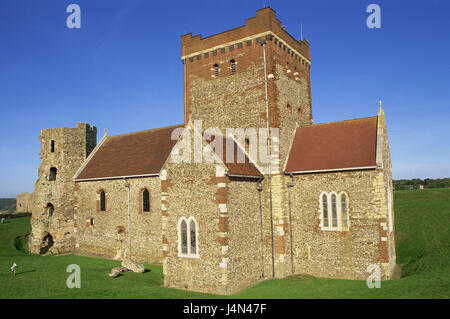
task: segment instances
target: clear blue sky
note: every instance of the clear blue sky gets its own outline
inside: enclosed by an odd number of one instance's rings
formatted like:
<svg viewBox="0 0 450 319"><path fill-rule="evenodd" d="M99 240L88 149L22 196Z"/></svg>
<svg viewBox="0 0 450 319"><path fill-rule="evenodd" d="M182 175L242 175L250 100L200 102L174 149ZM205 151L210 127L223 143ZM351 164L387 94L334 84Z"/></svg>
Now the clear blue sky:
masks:
<svg viewBox="0 0 450 319"><path fill-rule="evenodd" d="M312 62L311 75L313 114L315 123L342 120L376 115L380 97L385 110L392 156L394 179L403 178L450 177L449 119L450 115L450 1L426 0L421 1L363 0L321 1L317 0L273 1L219 1L69 0L1 0L0 5L0 104L1 116L0 137L0 197L14 197L17 193L34 190L39 162L39 129L58 127L74 127L78 121L97 125L99 140L105 127L113 135L175 124L183 123L183 96L180 36L189 32L206 36L243 25L246 18L254 16L257 9L269 4L291 34L298 39L302 22L304 37L310 41ZM71 2L81 6L82 27L78 30L66 28L66 8ZM381 6L381 29L368 29L366 25L366 8L371 2Z"/></svg>

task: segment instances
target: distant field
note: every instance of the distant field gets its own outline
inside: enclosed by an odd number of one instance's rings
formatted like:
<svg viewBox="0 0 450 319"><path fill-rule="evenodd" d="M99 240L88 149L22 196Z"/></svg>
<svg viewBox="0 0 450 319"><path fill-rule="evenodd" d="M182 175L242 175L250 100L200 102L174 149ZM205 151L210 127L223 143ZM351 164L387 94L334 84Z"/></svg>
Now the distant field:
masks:
<svg viewBox="0 0 450 319"><path fill-rule="evenodd" d="M16 209L16 199L14 198L0 198L0 211L15 211Z"/></svg>
<svg viewBox="0 0 450 319"><path fill-rule="evenodd" d="M283 279L266 280L230 298L450 298L450 189L430 189L421 190L398 191L394 192L397 245L397 263L404 264L402 278L389 281L382 281L380 289L368 289L365 281L337 280L317 278L310 276L296 276ZM61 256L40 256L28 254L26 240L19 236L26 235L30 230L29 218L8 219L6 224L0 224L0 298L191 298L229 298L222 296L202 294L161 287L163 281L162 266L146 265L150 271L143 274L126 273L118 278L112 279L107 276L111 268L119 266L118 261L69 255ZM67 289L66 284L67 274L66 267L70 264L78 264L81 268L81 289ZM9 268L14 261L19 265L16 278L11 277Z"/></svg>

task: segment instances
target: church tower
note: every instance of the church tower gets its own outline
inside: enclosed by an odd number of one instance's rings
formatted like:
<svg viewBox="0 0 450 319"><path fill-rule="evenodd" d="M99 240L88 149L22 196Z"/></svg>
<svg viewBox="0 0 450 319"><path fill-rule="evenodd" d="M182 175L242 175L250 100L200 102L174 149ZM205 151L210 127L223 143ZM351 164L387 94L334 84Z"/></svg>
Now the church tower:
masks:
<svg viewBox="0 0 450 319"><path fill-rule="evenodd" d="M273 9L267 7L257 11L256 17L248 18L243 26L204 38L199 35L194 36L190 33L182 36L182 59L184 71L184 89L185 125L190 120L202 120L202 130L216 126L225 134L225 128L259 129L267 127L267 119L271 128L279 128L279 168L283 167L296 126L308 125L312 123L310 84L310 53L308 40L299 41L289 34L277 18ZM266 106L266 92L268 102Z"/></svg>

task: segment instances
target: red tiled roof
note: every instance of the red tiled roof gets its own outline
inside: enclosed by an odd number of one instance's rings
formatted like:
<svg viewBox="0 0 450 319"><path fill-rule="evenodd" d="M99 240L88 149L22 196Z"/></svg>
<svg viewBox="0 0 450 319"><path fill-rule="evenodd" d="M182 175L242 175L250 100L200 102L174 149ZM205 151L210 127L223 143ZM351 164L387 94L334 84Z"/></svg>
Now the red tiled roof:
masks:
<svg viewBox="0 0 450 319"><path fill-rule="evenodd" d="M310 125L311 126L301 127L296 130L294 140L290 152L285 172L296 172L320 170L333 170L354 168L371 167L376 165L377 120L377 117L364 118L352 120Z"/></svg>
<svg viewBox="0 0 450 319"><path fill-rule="evenodd" d="M172 140L171 135L173 130L184 125L172 126L126 134L108 137L106 139L80 173L76 178L78 180L139 175L158 174L164 164L177 140Z"/></svg>
<svg viewBox="0 0 450 319"><path fill-rule="evenodd" d="M242 149L236 142L235 140L230 137L223 137L223 149L222 160L228 170L229 174L234 175L258 176L262 176L262 174L254 164L250 161L248 157ZM227 163L226 149L227 151L227 140L233 147L234 153L233 160ZM239 164L238 160L238 154L244 154L244 162ZM240 159L243 155L239 155Z"/></svg>

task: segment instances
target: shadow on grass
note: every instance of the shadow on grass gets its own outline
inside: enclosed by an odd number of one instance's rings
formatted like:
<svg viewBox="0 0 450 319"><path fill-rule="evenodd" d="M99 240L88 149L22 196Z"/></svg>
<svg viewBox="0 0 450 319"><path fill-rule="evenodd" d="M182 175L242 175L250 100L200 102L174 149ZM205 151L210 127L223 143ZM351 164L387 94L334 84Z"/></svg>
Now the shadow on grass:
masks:
<svg viewBox="0 0 450 319"><path fill-rule="evenodd" d="M16 276L21 275L27 273L37 272L36 271L34 268L33 270L31 270L19 272L16 273Z"/></svg>

